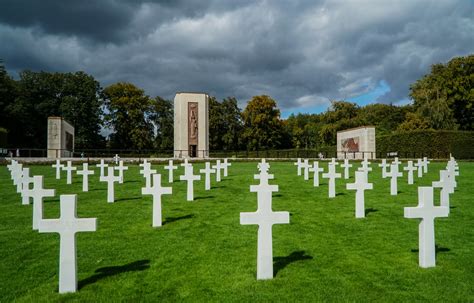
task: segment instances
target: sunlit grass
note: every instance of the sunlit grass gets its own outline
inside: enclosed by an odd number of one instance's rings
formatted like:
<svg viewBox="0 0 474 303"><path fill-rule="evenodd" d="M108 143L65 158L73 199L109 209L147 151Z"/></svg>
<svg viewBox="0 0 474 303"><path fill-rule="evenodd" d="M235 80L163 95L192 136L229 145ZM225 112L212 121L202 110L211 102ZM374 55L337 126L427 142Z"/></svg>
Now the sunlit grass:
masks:
<svg viewBox="0 0 474 303"><path fill-rule="evenodd" d="M337 179L337 197L328 199L327 180L323 179L319 188L297 176L295 166L289 162L271 162L270 172L276 176L270 183L279 185L279 192L273 195L273 211L290 211L290 224L273 226L274 280L256 281L257 227L239 225L239 212L255 211L257 206L256 193L249 192L249 185L258 183L252 176L257 172L256 163L233 163L229 170L229 176L219 183L212 182L212 191L204 191L204 180L195 183L195 202L186 202L186 183L178 181L182 168L175 175L173 194L163 196L163 228L152 228L152 197L140 195L144 182L136 165L125 172L125 184L116 184L115 203L106 203L106 184L98 181L98 170L90 178L89 193L83 193L81 179L75 175L73 185L66 185L65 174L58 183L50 166L31 166L32 174L45 175L45 188L56 188L57 196L44 202L45 218L53 218L59 215L59 194L78 194L78 217L99 219L97 232L77 234L79 292L62 296L57 293L58 277L59 236L55 234L41 234L31 229L32 206L23 206L4 166L0 168L0 302L15 301L45 302L69 300L89 302L108 301L264 301L389 301L393 302L432 301L473 302L474 296L474 163L461 163L457 190L451 197L451 212L449 218L436 219L437 267L429 269L418 268L418 220L403 219L403 207L417 205L417 186L425 186L437 179L445 163L431 163L428 175L411 186L407 185L406 176L399 180L399 196L390 196L390 179L382 179L380 169L375 167L368 180L374 183L374 190L366 191L366 219L354 219L355 192L346 190L344 180ZM162 164L154 164L162 175L163 185L167 185L167 174ZM195 171L203 167L203 163L195 165Z"/></svg>

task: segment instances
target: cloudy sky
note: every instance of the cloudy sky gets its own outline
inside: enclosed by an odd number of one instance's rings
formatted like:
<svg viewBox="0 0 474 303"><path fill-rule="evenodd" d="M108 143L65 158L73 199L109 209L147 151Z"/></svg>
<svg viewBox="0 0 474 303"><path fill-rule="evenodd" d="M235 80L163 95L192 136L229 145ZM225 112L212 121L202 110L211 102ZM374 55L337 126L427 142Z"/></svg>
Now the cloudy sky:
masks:
<svg viewBox="0 0 474 303"><path fill-rule="evenodd" d="M104 87L118 81L131 82L144 89L148 95L172 98L176 91L204 91L220 99L234 95L242 108L253 95L268 94L274 98L285 116L292 112L318 112L326 110L330 100L351 100L361 104L376 102L402 104L407 102L409 85L429 71L431 64L474 53L474 1L411 0L393 1L372 0L309 1L183 0L153 1L83 0L0 0L0 56L9 72L16 77L22 69L68 72L82 70L94 76Z"/></svg>

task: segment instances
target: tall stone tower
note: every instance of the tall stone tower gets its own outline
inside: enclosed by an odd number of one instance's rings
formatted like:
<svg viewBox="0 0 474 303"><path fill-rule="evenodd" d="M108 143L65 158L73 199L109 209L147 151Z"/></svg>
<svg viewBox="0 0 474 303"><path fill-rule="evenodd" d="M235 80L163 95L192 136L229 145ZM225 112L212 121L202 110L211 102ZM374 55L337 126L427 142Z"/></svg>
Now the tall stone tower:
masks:
<svg viewBox="0 0 474 303"><path fill-rule="evenodd" d="M174 158L183 158L192 157L205 158L209 156L209 96L204 93L192 93L180 92L176 94L174 101Z"/></svg>

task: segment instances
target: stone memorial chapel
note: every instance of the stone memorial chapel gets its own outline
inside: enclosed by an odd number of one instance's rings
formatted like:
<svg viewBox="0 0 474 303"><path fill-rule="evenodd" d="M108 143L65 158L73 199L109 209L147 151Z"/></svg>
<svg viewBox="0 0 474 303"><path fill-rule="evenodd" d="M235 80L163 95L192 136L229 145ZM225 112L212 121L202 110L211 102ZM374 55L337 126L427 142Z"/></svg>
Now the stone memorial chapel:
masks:
<svg viewBox="0 0 474 303"><path fill-rule="evenodd" d="M209 118L208 116L209 98L208 94L200 93L178 92L175 97L174 102L174 158L185 158L192 157L207 158L209 155Z"/></svg>

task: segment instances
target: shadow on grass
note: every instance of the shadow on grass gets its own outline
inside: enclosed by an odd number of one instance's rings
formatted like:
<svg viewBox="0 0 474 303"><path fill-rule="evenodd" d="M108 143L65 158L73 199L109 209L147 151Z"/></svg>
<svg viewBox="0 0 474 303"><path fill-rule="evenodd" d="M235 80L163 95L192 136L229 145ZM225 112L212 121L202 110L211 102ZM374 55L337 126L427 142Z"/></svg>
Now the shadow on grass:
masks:
<svg viewBox="0 0 474 303"><path fill-rule="evenodd" d="M128 180L123 182L124 183L138 183L142 181L137 180Z"/></svg>
<svg viewBox="0 0 474 303"><path fill-rule="evenodd" d="M199 196L194 198L194 200L199 200L208 199L212 199L216 197L212 195L208 195L210 196Z"/></svg>
<svg viewBox="0 0 474 303"><path fill-rule="evenodd" d="M275 194L271 196L275 197L283 197L283 195L281 194Z"/></svg>
<svg viewBox="0 0 474 303"><path fill-rule="evenodd" d="M195 217L195 215L194 214L190 214L188 215L177 217L172 217L166 218L164 222L163 221L163 225L171 223L177 221L185 219L190 219Z"/></svg>
<svg viewBox="0 0 474 303"><path fill-rule="evenodd" d="M347 195L346 193L340 192L341 193L336 193L336 196L340 196Z"/></svg>
<svg viewBox="0 0 474 303"><path fill-rule="evenodd" d="M127 272L136 271L142 271L150 268L150 260L141 260L133 262L121 266L117 266L103 267L96 270L94 275L83 280L79 281L78 286L79 290L87 285L92 284L98 281L107 277L116 275Z"/></svg>
<svg viewBox="0 0 474 303"><path fill-rule="evenodd" d="M106 188L97 188L93 189L89 189L89 192L94 191L106 191Z"/></svg>
<svg viewBox="0 0 474 303"><path fill-rule="evenodd" d="M369 208L365 210L365 216L366 216L370 213L377 212L378 210L379 209Z"/></svg>
<svg viewBox="0 0 474 303"><path fill-rule="evenodd" d="M290 255L283 257L275 257L273 258L274 264L274 276L276 276L280 270L284 269L285 267L294 262L300 261L309 260L313 259L313 257L305 254L305 251L295 251L290 254Z"/></svg>
<svg viewBox="0 0 474 303"><path fill-rule="evenodd" d="M220 186L212 186L213 189L224 188L226 188L226 186L222 185Z"/></svg>
<svg viewBox="0 0 474 303"><path fill-rule="evenodd" d="M123 201L134 200L139 200L143 198L144 197L133 197L131 198L127 198L115 199L115 202Z"/></svg>
<svg viewBox="0 0 474 303"><path fill-rule="evenodd" d="M438 253L447 252L452 251L449 248L443 247L436 245L435 246L435 254L437 257ZM419 249L412 249L411 252L418 253L419 251Z"/></svg>

